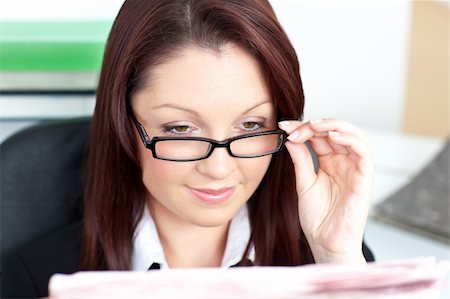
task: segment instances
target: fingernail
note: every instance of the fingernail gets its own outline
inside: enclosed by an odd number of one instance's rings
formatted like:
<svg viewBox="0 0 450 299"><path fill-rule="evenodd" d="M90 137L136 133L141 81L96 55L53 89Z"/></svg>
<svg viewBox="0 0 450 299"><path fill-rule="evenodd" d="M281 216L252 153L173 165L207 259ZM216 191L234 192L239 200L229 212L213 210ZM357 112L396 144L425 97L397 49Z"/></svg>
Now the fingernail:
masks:
<svg viewBox="0 0 450 299"><path fill-rule="evenodd" d="M322 119L316 119L314 120L310 120L311 125L312 124L316 124L322 122Z"/></svg>
<svg viewBox="0 0 450 299"><path fill-rule="evenodd" d="M292 141L296 139L300 136L300 132L296 131L295 131L286 138L291 141Z"/></svg>
<svg viewBox="0 0 450 299"><path fill-rule="evenodd" d="M340 136L340 133L336 131L330 131L328 132L329 136L336 137Z"/></svg>
<svg viewBox="0 0 450 299"><path fill-rule="evenodd" d="M289 128L290 126L290 122L288 121L281 121L279 122L278 123L279 127Z"/></svg>

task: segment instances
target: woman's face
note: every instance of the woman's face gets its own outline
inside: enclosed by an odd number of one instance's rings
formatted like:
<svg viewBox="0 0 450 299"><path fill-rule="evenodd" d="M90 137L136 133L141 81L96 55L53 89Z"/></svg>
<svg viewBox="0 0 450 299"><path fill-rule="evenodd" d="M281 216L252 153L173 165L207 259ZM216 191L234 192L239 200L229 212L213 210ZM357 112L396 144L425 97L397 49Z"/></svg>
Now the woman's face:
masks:
<svg viewBox="0 0 450 299"><path fill-rule="evenodd" d="M261 71L255 59L239 47L229 44L220 53L192 46L187 47L178 54L152 69L148 79L148 85L133 95L133 109L138 120L145 128L150 138L157 136L206 137L221 141L227 138L248 133L276 129L276 113ZM206 227L225 225L231 220L239 208L243 206L254 192L265 174L271 160L271 155L255 158L235 158L230 156L225 148L216 148L208 159L189 162L174 162L155 159L139 139L139 154L143 175L142 180L148 191L148 202L155 218Z"/></svg>

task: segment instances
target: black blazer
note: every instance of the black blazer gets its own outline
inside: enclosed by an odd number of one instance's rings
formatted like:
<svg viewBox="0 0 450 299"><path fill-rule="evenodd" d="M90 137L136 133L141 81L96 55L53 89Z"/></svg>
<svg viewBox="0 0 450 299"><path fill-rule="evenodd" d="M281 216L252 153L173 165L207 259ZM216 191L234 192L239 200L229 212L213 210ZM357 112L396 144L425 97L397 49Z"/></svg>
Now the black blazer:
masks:
<svg viewBox="0 0 450 299"><path fill-rule="evenodd" d="M80 257L82 222L79 221L61 230L30 243L21 249L15 252L11 258L3 262L4 274L3 272L1 295L2 298L40 298L48 296L48 285L50 277L56 273L70 274L76 272L78 268L78 262ZM374 261L374 256L368 247L363 242L363 252L367 261Z"/></svg>

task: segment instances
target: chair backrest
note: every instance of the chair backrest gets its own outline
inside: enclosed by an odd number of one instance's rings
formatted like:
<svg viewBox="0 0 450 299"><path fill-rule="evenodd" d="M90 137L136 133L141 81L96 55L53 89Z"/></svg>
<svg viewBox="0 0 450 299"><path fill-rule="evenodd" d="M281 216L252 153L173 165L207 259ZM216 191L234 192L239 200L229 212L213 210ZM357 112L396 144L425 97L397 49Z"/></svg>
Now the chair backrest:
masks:
<svg viewBox="0 0 450 299"><path fill-rule="evenodd" d="M23 130L6 139L0 146L0 214L1 218L0 233L1 260L5 260L14 249L38 237L54 231L71 223L82 217L82 201L83 187L89 130L91 118L78 118L69 120L53 121L39 124Z"/></svg>

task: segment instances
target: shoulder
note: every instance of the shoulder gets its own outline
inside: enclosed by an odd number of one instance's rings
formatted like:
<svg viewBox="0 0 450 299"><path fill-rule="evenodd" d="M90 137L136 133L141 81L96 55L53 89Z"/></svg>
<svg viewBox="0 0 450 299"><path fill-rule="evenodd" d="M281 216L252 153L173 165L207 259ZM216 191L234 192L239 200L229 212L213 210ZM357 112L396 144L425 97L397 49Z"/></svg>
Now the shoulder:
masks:
<svg viewBox="0 0 450 299"><path fill-rule="evenodd" d="M80 221L55 232L44 236L23 246L14 252L5 264L3 268L2 297L46 297L48 294L48 282L51 276L56 273L73 273L77 271L81 245L82 222Z"/></svg>

